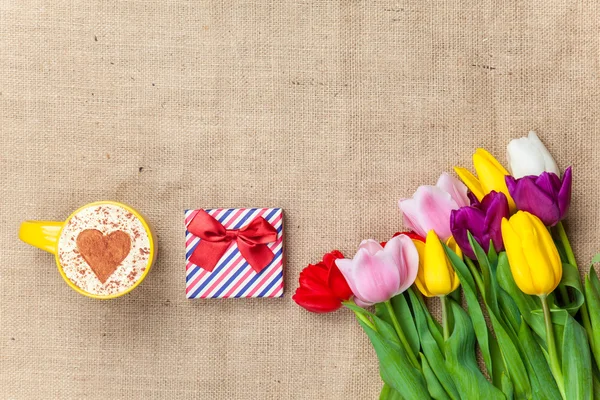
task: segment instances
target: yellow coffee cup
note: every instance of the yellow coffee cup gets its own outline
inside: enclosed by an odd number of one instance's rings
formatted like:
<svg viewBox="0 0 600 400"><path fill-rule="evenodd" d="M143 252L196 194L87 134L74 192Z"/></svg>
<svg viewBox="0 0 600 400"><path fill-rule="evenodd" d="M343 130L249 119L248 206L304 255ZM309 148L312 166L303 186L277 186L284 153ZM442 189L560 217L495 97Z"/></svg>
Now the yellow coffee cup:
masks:
<svg viewBox="0 0 600 400"><path fill-rule="evenodd" d="M127 294L138 286L144 279L150 270L156 257L156 248L154 235L148 224L139 212L124 204L112 201L101 201L88 204L75 211L63 222L47 221L26 221L21 224L19 238L26 243L54 254L59 273L71 288L85 296L97 299L111 299ZM85 241L82 234L86 230Z"/></svg>

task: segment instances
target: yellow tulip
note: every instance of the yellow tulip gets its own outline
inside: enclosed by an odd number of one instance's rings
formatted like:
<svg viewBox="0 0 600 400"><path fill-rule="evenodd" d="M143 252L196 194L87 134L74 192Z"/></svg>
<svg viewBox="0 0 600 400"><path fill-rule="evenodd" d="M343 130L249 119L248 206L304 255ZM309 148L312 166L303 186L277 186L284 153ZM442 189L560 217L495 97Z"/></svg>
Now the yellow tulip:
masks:
<svg viewBox="0 0 600 400"><path fill-rule="evenodd" d="M461 167L454 167L455 171L460 178L476 197L480 202L484 196L492 191L501 192L505 194L508 200L510 211L514 212L516 208L514 201L510 195L505 180L505 176L510 174L491 154L484 149L478 148L473 156L473 162L477 175L477 177L468 170Z"/></svg>
<svg viewBox="0 0 600 400"><path fill-rule="evenodd" d="M442 296L446 295L454 291L458 286L460 282L446 254L439 238L433 230L429 230L425 243L419 240L412 240L419 254L419 269L415 283L420 292L427 297ZM447 240L447 245L462 258L462 252L452 236Z"/></svg>
<svg viewBox="0 0 600 400"><path fill-rule="evenodd" d="M520 290L529 295L545 296L553 291L561 281L562 275L562 263L556 247L549 232L540 219L532 214L523 211L519 211L508 220L504 218L501 226L503 240L513 277Z"/></svg>

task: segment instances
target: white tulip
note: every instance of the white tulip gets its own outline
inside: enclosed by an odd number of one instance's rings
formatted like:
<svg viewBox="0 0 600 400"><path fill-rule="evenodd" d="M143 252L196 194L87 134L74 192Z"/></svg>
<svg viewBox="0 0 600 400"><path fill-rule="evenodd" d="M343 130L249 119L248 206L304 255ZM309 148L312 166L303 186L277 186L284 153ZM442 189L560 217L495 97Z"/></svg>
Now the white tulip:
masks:
<svg viewBox="0 0 600 400"><path fill-rule="evenodd" d="M512 174L516 178L520 178L526 176L533 175L537 176L546 171L554 173L560 177L560 172L557 165L547 149L538 137L534 131L530 131L529 136L511 140L507 147L507 158Z"/></svg>

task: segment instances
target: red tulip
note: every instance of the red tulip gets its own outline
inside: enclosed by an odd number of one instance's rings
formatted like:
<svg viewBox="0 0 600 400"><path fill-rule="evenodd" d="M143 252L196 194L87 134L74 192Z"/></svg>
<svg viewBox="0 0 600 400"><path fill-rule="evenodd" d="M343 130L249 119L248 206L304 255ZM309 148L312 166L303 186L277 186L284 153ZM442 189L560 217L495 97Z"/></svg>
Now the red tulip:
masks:
<svg viewBox="0 0 600 400"><path fill-rule="evenodd" d="M296 303L310 312L321 313L326 313L335 311L341 307L342 301L346 301L352 296L352 292L344 277L336 265L335 260L345 258L341 252L335 250L323 256L323 261L314 265L310 264L300 273L299 280L300 285L296 291L292 298Z"/></svg>
<svg viewBox="0 0 600 400"><path fill-rule="evenodd" d="M402 232L397 232L392 236L395 237L403 234L407 236L413 240L418 240L422 242L426 242L425 238L418 234L414 232L410 231L406 231ZM387 240L386 242L382 242L380 243L383 248L387 244Z"/></svg>

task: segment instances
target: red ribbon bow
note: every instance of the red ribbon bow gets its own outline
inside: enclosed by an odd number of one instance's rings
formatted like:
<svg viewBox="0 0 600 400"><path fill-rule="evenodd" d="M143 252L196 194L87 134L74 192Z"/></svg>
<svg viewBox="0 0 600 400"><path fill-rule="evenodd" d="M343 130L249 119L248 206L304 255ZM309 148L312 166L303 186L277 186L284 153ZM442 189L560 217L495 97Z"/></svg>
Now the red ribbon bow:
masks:
<svg viewBox="0 0 600 400"><path fill-rule="evenodd" d="M240 229L227 229L218 221L203 210L200 210L188 225L188 231L201 239L198 245L188 260L211 273L218 262L228 249L232 241L236 240L238 248L241 254L251 267L258 273L270 264L275 255L266 244L277 241L277 231L271 224L262 217L257 217L246 226Z"/></svg>

